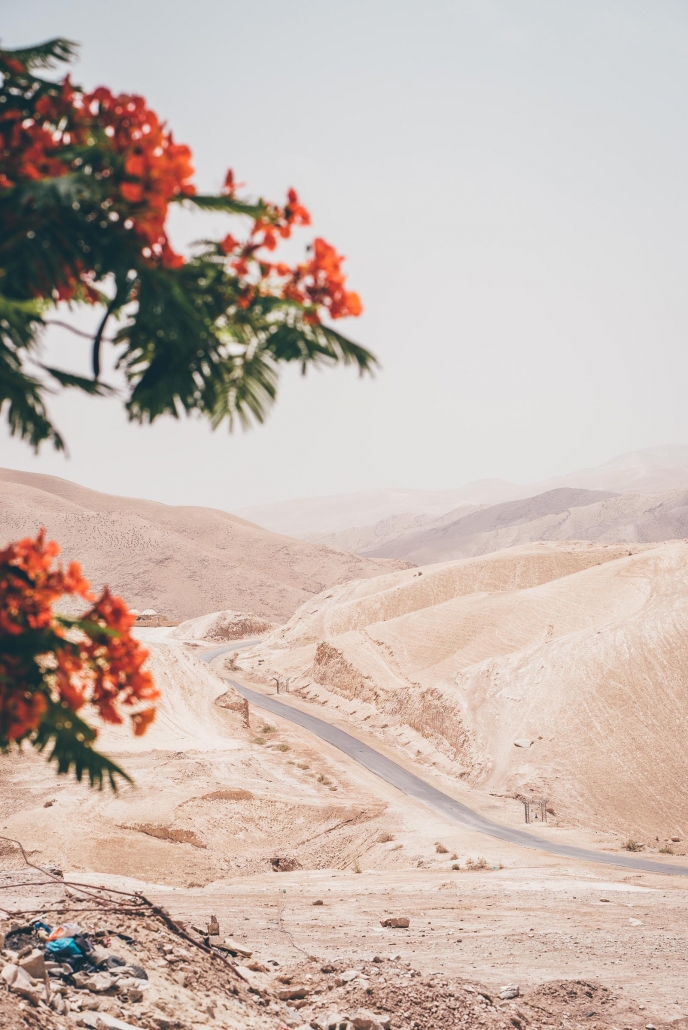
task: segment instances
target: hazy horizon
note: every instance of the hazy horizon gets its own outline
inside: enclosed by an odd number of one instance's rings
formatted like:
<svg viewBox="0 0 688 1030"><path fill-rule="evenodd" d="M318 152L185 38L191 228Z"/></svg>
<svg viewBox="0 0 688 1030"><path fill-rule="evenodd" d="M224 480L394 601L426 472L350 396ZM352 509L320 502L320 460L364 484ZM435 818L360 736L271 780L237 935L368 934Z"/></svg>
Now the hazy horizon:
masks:
<svg viewBox="0 0 688 1030"><path fill-rule="evenodd" d="M685 397L688 241L686 118L688 114L688 10L679 3L589 0L570 6L538 0L368 4L355 0L328 7L313 1L197 4L192 19L178 0L118 4L116 19L102 2L29 0L5 11L2 43L10 48L62 34L83 44L73 80L142 94L193 151L199 186L217 187L229 165L251 193L280 199L294 185L313 214L313 227L346 254L350 285L361 293L366 314L338 327L379 354L383 370L371 381L337 369L302 378L294 371L283 377L282 393L266 425L233 436L195 421L163 420L151 427L130 426L115 403L66 394L50 403L71 450L69 461L44 447L37 457L0 427L0 466L55 475L110 493L233 510L290 498L328 496L379 489L449 490L481 478L528 484L600 464L624 452L688 440ZM46 343L52 362L77 371L87 370L87 345L52 329ZM171 228L179 246L204 234L207 222L177 214Z"/></svg>

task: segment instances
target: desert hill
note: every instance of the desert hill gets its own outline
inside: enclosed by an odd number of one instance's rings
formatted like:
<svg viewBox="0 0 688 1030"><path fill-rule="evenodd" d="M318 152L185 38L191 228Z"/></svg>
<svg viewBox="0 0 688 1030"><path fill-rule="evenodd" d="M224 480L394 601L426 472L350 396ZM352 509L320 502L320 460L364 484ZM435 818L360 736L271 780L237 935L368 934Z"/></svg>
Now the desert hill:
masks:
<svg viewBox="0 0 688 1030"><path fill-rule="evenodd" d="M89 580L98 588L105 582L137 609L153 608L171 619L184 619L228 609L253 613L273 622L282 622L310 596L331 585L351 579L377 575L389 568L389 563L274 534L226 512L200 507L175 507L145 500L106 495L55 477L0 469L0 540L7 541L35 533L42 524L62 548L62 558L79 560Z"/></svg>
<svg viewBox="0 0 688 1030"><path fill-rule="evenodd" d="M313 599L262 644L238 660L257 681L279 671L291 676L304 698L334 708L418 764L427 762L483 791L506 797L546 797L564 823L663 838L688 831L688 728L688 543L677 541L653 545L533 544L466 560L428 566L339 587Z"/></svg>

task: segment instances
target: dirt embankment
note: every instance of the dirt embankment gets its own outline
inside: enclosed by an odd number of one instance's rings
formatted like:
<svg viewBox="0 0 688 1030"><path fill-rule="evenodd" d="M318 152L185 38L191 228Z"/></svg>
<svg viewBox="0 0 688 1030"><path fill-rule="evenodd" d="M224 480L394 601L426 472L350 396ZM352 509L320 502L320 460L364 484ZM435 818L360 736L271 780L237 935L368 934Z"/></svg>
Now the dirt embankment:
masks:
<svg viewBox="0 0 688 1030"><path fill-rule="evenodd" d="M548 797L562 826L584 825L636 839L655 851L688 834L688 694L688 542L678 541L632 548L620 545L542 544L516 548L488 556L403 572L333 589L312 600L260 645L237 659L236 668L266 686L274 675L288 676L303 699L334 711L419 762L427 762L485 792L509 797Z"/></svg>

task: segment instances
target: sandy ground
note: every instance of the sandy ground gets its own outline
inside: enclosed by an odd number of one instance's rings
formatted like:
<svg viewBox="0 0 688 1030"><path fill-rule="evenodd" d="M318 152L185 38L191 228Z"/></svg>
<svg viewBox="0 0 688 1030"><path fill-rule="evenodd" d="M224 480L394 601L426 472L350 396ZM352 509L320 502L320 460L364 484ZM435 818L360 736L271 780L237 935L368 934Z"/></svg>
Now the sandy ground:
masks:
<svg viewBox="0 0 688 1030"><path fill-rule="evenodd" d="M686 977L687 900L684 886L672 880L616 875L600 877L590 868L570 868L553 861L526 861L517 868L452 874L447 871L407 870L394 873L368 869L360 873L323 871L265 874L223 887L166 899L170 908L187 919L203 905L215 912L231 933L257 951L285 963L299 958L288 936L279 930L278 913L282 907L282 923L300 947L324 960L371 960L375 955L398 956L419 970L466 978L475 977L495 993L507 983L518 983L522 990L559 979L599 981L628 1006L627 1025L636 1026L688 1016L688 981ZM412 920L409 930L382 929L379 921L388 914L405 914ZM488 844L484 851L497 857L497 850Z"/></svg>
<svg viewBox="0 0 688 1030"><path fill-rule="evenodd" d="M516 982L524 993L550 990L550 1008L528 1017L527 1025L565 1025L566 993L575 980L600 984L614 1001L591 1017L575 1009L586 1025L644 1028L688 1015L686 964L687 883L682 880L567 862L467 831L395 791L333 749L285 721L251 710L249 728L244 727L234 694L182 644L153 643L153 666L165 695L159 718L147 737L136 741L110 730L102 742L135 777L138 786L100 797L67 780L58 781L41 760L28 753L19 763L0 759L0 822L3 834L23 840L34 862L55 862L68 872L113 886L142 887L182 920L202 920L216 913L225 932L242 942L262 961L302 964L309 953L323 963L359 964L400 955L399 977L406 976L405 962L422 972L483 982L491 991ZM605 845L604 835L593 829L551 828L578 843ZM382 928L379 921L389 915L409 916L409 930ZM1 868L16 866L16 853L7 845L0 850ZM475 803L500 808L501 800L473 790ZM334 1000L344 1005L347 990L332 987ZM449 783L446 773L432 769L427 774Z"/></svg>

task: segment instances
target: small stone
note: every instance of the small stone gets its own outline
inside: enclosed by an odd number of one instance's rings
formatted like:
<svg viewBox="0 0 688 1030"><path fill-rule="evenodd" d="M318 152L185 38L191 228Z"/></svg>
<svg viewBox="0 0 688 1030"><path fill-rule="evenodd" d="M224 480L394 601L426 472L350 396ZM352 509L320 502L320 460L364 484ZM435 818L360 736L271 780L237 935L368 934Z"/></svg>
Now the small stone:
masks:
<svg viewBox="0 0 688 1030"><path fill-rule="evenodd" d="M375 1016L367 1010L363 1009L359 1009L358 1011L353 1013L352 1018L353 1024L356 1030L372 1030L373 1025L377 1021Z"/></svg>
<svg viewBox="0 0 688 1030"><path fill-rule="evenodd" d="M350 969L341 973L336 979L336 983L339 987L344 984L349 983L358 977L360 971L352 969Z"/></svg>
<svg viewBox="0 0 688 1030"><path fill-rule="evenodd" d="M313 906L323 906L324 904L323 900L319 899L312 902Z"/></svg>
<svg viewBox="0 0 688 1030"><path fill-rule="evenodd" d="M277 996L281 1001L302 999L306 998L309 992L307 988L302 986L292 985L278 990L277 992Z"/></svg>
<svg viewBox="0 0 688 1030"><path fill-rule="evenodd" d="M55 994L50 1003L52 1008L60 1015L64 1015L66 1012L66 1005L63 998L62 998L61 994Z"/></svg>
<svg viewBox="0 0 688 1030"><path fill-rule="evenodd" d="M681 842L681 837L677 836L673 836L672 835L671 840L673 843L677 843Z"/></svg>
<svg viewBox="0 0 688 1030"><path fill-rule="evenodd" d="M0 974L10 989L36 1004L40 996L41 991L34 983L33 979L27 971L14 964L7 964L3 968Z"/></svg>
<svg viewBox="0 0 688 1030"><path fill-rule="evenodd" d="M247 958L251 958L254 953L250 950L246 949L231 938L226 937L221 945L219 941L215 946L222 950L226 950L241 957Z"/></svg>
<svg viewBox="0 0 688 1030"><path fill-rule="evenodd" d="M533 744L533 740L526 738L521 738L514 741L514 746L527 749Z"/></svg>
<svg viewBox="0 0 688 1030"><path fill-rule="evenodd" d="M33 949L27 956L19 960L18 964L20 968L24 970L32 977L39 980L43 980L45 973L45 961L44 954L37 949Z"/></svg>
<svg viewBox="0 0 688 1030"><path fill-rule="evenodd" d="M255 972L265 973L269 972L268 967L264 965L256 959L252 959L244 962L245 967Z"/></svg>
<svg viewBox="0 0 688 1030"><path fill-rule="evenodd" d="M337 1013L332 1013L322 1019L321 1021L325 1030L346 1030L348 1019L345 1015Z"/></svg>
<svg viewBox="0 0 688 1030"><path fill-rule="evenodd" d="M410 919L407 917L390 917L380 921L382 927L401 928L408 928L410 924Z"/></svg>
<svg viewBox="0 0 688 1030"><path fill-rule="evenodd" d="M505 1000L512 999L518 997L520 993L518 985L505 985L499 993L499 998Z"/></svg>

